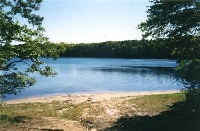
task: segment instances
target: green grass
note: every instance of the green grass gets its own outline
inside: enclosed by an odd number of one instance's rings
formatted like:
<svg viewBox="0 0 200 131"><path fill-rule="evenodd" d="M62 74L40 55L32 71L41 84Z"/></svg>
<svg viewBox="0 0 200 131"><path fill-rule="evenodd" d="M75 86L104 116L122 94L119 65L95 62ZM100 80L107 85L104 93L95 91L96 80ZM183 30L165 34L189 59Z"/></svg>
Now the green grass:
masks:
<svg viewBox="0 0 200 131"><path fill-rule="evenodd" d="M147 112L151 113L155 112L159 112L167 110L169 110L170 106L174 104L175 103L179 102L183 102L187 99L186 98L184 93L177 93L173 94L166 94L154 95L150 95L138 97L129 101L131 105L132 103L136 104L139 111Z"/></svg>

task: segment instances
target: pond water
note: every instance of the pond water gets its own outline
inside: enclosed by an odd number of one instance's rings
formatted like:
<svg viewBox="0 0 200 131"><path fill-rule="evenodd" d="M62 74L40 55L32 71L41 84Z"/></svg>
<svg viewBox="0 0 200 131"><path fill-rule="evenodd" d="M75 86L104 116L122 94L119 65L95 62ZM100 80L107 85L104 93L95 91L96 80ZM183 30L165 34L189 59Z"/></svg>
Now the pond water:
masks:
<svg viewBox="0 0 200 131"><path fill-rule="evenodd" d="M176 60L140 59L125 59L85 58L60 58L55 61L48 59L43 59L49 65L53 67L59 74L55 77L50 77L48 78L39 76L38 74L31 75L36 78L37 82L35 85L25 89L15 96L16 95L7 95L5 99L7 100L12 99L16 99L30 97L52 95L64 94L81 93L92 93L115 92L124 92L147 91L156 91L175 90L179 90L183 88L183 84L179 81L174 70L177 65Z"/></svg>

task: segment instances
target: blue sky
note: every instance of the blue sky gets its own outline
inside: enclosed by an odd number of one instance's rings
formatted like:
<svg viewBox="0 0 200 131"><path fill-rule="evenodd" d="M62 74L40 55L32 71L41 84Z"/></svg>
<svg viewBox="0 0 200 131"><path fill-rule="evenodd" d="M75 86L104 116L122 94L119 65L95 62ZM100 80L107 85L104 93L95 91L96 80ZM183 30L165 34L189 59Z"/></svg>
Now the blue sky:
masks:
<svg viewBox="0 0 200 131"><path fill-rule="evenodd" d="M146 12L148 4L148 0L43 0L39 14L44 17L43 25L46 29L46 36L50 38L50 40L56 42L79 43L87 43L107 41L111 40L114 41L128 40L137 39L141 39L141 32L137 29L137 25L142 22L146 20Z"/></svg>

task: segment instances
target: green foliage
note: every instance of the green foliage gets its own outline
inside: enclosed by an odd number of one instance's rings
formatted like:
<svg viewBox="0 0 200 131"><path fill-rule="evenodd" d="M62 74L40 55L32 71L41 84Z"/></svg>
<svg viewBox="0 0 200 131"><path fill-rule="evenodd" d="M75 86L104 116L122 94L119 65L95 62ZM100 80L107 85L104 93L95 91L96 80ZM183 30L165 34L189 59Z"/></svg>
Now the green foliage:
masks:
<svg viewBox="0 0 200 131"><path fill-rule="evenodd" d="M53 76L56 74L51 67L45 66L40 66L45 63L38 59L41 57L51 57L55 58L58 57L58 52L63 50L62 48L58 50L55 45L48 40L43 34L45 30L41 25L43 18L35 13L40 9L40 5L43 0L30 0L26 1L20 0L4 0L0 2L0 95L7 94L16 94L19 90L32 85L35 83L35 79L29 77L29 73L37 72L41 75L48 76ZM26 65L27 69L22 70L17 68L17 64L20 63Z"/></svg>
<svg viewBox="0 0 200 131"><path fill-rule="evenodd" d="M159 58L166 59L173 58L171 55L171 49L167 44L165 41L159 40L155 41L155 40L150 41L144 40L129 40L125 41L109 41L100 43L80 44L69 44L63 43L57 44L58 48L60 47L64 47L65 48L65 52L60 56L64 57L88 57L107 58Z"/></svg>
<svg viewBox="0 0 200 131"><path fill-rule="evenodd" d="M140 24L139 27L144 33L144 37L150 37L148 36L155 38L161 37L162 38L176 38L182 36L195 36L199 35L200 27L200 22L199 24L200 16L200 2L197 0L149 0L152 4L148 10L147 12L148 14L147 19L148 17L147 21Z"/></svg>
<svg viewBox="0 0 200 131"><path fill-rule="evenodd" d="M180 76L186 80L185 82L189 82L189 86L186 88L195 88L200 86L200 61L199 59L195 59L195 60L186 61L182 61L177 69L178 73L179 71Z"/></svg>
<svg viewBox="0 0 200 131"><path fill-rule="evenodd" d="M150 7L147 12L148 14L147 21L140 24L139 27L143 32L143 38L151 37L153 39L164 39L170 43L172 50L172 54L176 56L179 61L179 66L177 70L181 76L183 81L185 82L186 92L187 92L186 97L187 98L186 103L187 107L189 107L189 112L195 116L200 116L200 94L199 90L200 86L200 32L200 4L199 0L173 0L175 1L169 0L151 0L152 5ZM198 119L193 123L197 123Z"/></svg>
<svg viewBox="0 0 200 131"><path fill-rule="evenodd" d="M173 49L172 54L176 56L180 61L185 60L189 61L190 60L199 59L200 53L200 19L200 2L197 0L184 0L186 1L177 0L171 1L173 0L151 0L152 5L149 8L147 12L148 13L147 20L139 25L139 30L140 28L143 32L143 37L145 38L149 37L150 38L157 39L159 38L166 39Z"/></svg>
<svg viewBox="0 0 200 131"><path fill-rule="evenodd" d="M152 5L149 8L147 12L148 14L146 22L140 23L139 27L143 32L144 39L148 37L155 39L165 39L171 45L172 49L172 53L179 60L180 66L176 69L182 73L182 77L193 85L195 82L198 83L200 82L200 78L198 73L200 65L199 61L200 59L200 2L197 0L187 0L183 1L179 0L151 0Z"/></svg>

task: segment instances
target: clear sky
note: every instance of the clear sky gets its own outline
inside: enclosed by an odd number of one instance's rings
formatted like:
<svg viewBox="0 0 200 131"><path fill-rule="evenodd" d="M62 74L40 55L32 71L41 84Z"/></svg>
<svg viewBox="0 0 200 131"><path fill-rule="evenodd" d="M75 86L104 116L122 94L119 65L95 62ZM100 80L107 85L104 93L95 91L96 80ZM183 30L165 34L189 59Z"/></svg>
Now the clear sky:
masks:
<svg viewBox="0 0 200 131"><path fill-rule="evenodd" d="M43 25L46 30L46 36L50 38L51 41L56 42L79 43L87 43L109 41L119 41L126 40L141 39L141 31L137 27L138 24L146 20L146 12L148 4L148 0L43 0L39 14L44 17Z"/></svg>

